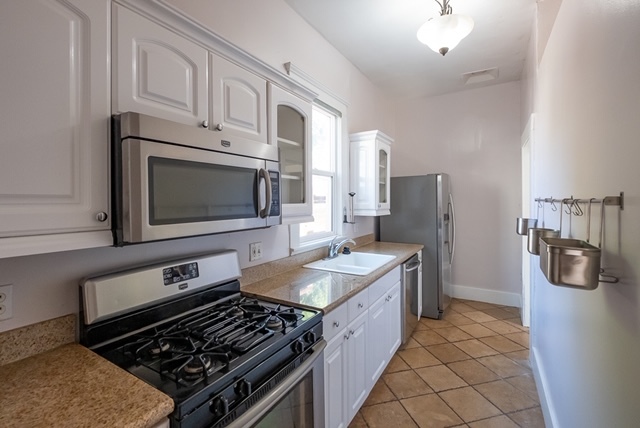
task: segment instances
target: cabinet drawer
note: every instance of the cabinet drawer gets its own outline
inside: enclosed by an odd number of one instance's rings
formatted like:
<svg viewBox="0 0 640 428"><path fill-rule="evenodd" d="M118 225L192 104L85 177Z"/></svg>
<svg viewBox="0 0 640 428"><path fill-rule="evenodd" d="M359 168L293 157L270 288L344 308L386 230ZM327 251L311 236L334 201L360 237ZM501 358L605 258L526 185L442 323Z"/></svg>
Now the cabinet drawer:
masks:
<svg viewBox="0 0 640 428"><path fill-rule="evenodd" d="M323 316L323 334L324 338L327 342L331 340L334 336L346 327L348 322L348 303L345 303L328 313Z"/></svg>
<svg viewBox="0 0 640 428"><path fill-rule="evenodd" d="M367 311L369 305L368 288L359 293L355 296L349 299L347 303L348 307L348 321L351 322L361 314Z"/></svg>
<svg viewBox="0 0 640 428"><path fill-rule="evenodd" d="M369 292L369 302L374 303L377 299L383 295L396 283L400 280L400 265L389 272L369 286L368 290Z"/></svg>

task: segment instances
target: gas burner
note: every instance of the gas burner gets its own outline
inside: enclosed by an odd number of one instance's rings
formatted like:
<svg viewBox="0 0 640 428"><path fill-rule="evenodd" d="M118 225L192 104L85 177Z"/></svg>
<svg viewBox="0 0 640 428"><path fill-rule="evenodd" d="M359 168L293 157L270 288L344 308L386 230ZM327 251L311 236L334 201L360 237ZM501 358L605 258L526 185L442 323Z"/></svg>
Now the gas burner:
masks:
<svg viewBox="0 0 640 428"><path fill-rule="evenodd" d="M235 317L241 317L244 315L244 311L242 310L240 306L234 306L228 312L227 311L228 315Z"/></svg>
<svg viewBox="0 0 640 428"><path fill-rule="evenodd" d="M283 330L286 328L294 325L303 318L302 314L298 313L292 308L281 309L281 305L277 305L275 308L271 308L261 305L256 304L254 305L248 305L243 308L247 311L245 316L251 319L260 320L266 328L277 331Z"/></svg>
<svg viewBox="0 0 640 428"><path fill-rule="evenodd" d="M149 354L154 355L158 355L162 352L164 352L168 351L171 347L170 343L165 341L159 340L150 347L148 349ZM153 346L156 345L158 346Z"/></svg>
<svg viewBox="0 0 640 428"><path fill-rule="evenodd" d="M199 376L206 370L208 370L212 363L212 361L210 357L206 355L199 355L195 357L184 366L183 370L186 375L195 375Z"/></svg>
<svg viewBox="0 0 640 428"><path fill-rule="evenodd" d="M276 315L270 315L265 324L266 327L272 330L282 330L284 323L282 319Z"/></svg>

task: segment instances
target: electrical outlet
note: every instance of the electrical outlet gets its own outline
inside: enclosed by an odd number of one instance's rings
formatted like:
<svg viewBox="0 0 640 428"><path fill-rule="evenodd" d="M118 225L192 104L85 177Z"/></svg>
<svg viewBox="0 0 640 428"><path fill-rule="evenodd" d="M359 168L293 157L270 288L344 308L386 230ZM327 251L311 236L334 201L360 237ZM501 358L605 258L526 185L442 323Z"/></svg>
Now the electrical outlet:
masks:
<svg viewBox="0 0 640 428"><path fill-rule="evenodd" d="M250 261L253 261L258 260L262 258L262 255L261 242L250 243Z"/></svg>
<svg viewBox="0 0 640 428"><path fill-rule="evenodd" d="M13 315L12 310L12 284L8 284L6 285L0 285L0 320L11 319Z"/></svg>

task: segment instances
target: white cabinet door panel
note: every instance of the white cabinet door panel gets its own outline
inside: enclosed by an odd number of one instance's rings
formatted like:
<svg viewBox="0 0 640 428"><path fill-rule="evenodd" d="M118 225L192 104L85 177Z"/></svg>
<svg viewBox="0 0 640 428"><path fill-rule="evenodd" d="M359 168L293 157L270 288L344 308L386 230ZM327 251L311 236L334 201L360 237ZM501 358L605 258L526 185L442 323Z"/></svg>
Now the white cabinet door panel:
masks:
<svg viewBox="0 0 640 428"><path fill-rule="evenodd" d="M235 135L255 141L267 144L267 89L266 80L216 55L211 54L211 74L212 78L211 89L212 116L211 127L215 130L217 126L222 126L226 135Z"/></svg>
<svg viewBox="0 0 640 428"><path fill-rule="evenodd" d="M0 83L2 128L0 166L0 237L9 237L109 229L109 221L101 222L96 219L97 212L109 212L108 187L108 140L109 118L108 65L109 1L69 1L42 0L24 2L8 1L0 2L0 50L3 54Z"/></svg>
<svg viewBox="0 0 640 428"><path fill-rule="evenodd" d="M385 339L388 326L386 325L387 321L387 313L386 309L387 297L388 296L384 295L371 305L368 312L369 318L368 326L370 333L367 345L367 357L366 362L368 377L369 387L372 387L381 375L385 368L388 362L388 347Z"/></svg>
<svg viewBox="0 0 640 428"><path fill-rule="evenodd" d="M207 77L208 53L205 49L157 24L121 6L114 5L114 68L113 107L114 113L134 111L195 126L201 126L208 118L208 98Z"/></svg>
<svg viewBox="0 0 640 428"><path fill-rule="evenodd" d="M389 292L389 299L387 303L388 321L388 336L387 363L391 359L401 344L402 342L401 324L402 320L400 292L401 288L400 281L393 286Z"/></svg>
<svg viewBox="0 0 640 428"><path fill-rule="evenodd" d="M349 324L348 330L347 349L348 360L347 364L348 382L347 388L348 392L348 418L349 422L355 415L364 402L369 392L369 385L365 361L367 361L367 315L366 311Z"/></svg>
<svg viewBox="0 0 640 428"><path fill-rule="evenodd" d="M345 428L348 422L347 411L347 402L346 398L347 392L347 348L345 336L347 330L343 328L341 333L328 343L324 351L325 401L325 419L327 428Z"/></svg>

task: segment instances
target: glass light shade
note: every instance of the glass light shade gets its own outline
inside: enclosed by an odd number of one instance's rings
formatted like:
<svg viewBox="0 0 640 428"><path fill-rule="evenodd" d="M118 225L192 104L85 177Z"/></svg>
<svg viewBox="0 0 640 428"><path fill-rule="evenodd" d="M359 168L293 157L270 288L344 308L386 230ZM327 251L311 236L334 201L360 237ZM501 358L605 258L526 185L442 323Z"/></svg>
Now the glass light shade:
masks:
<svg viewBox="0 0 640 428"><path fill-rule="evenodd" d="M419 41L425 44L434 51L443 55L457 46L459 42L471 32L474 26L473 19L465 15L447 14L430 19L420 27L417 33L417 37Z"/></svg>

